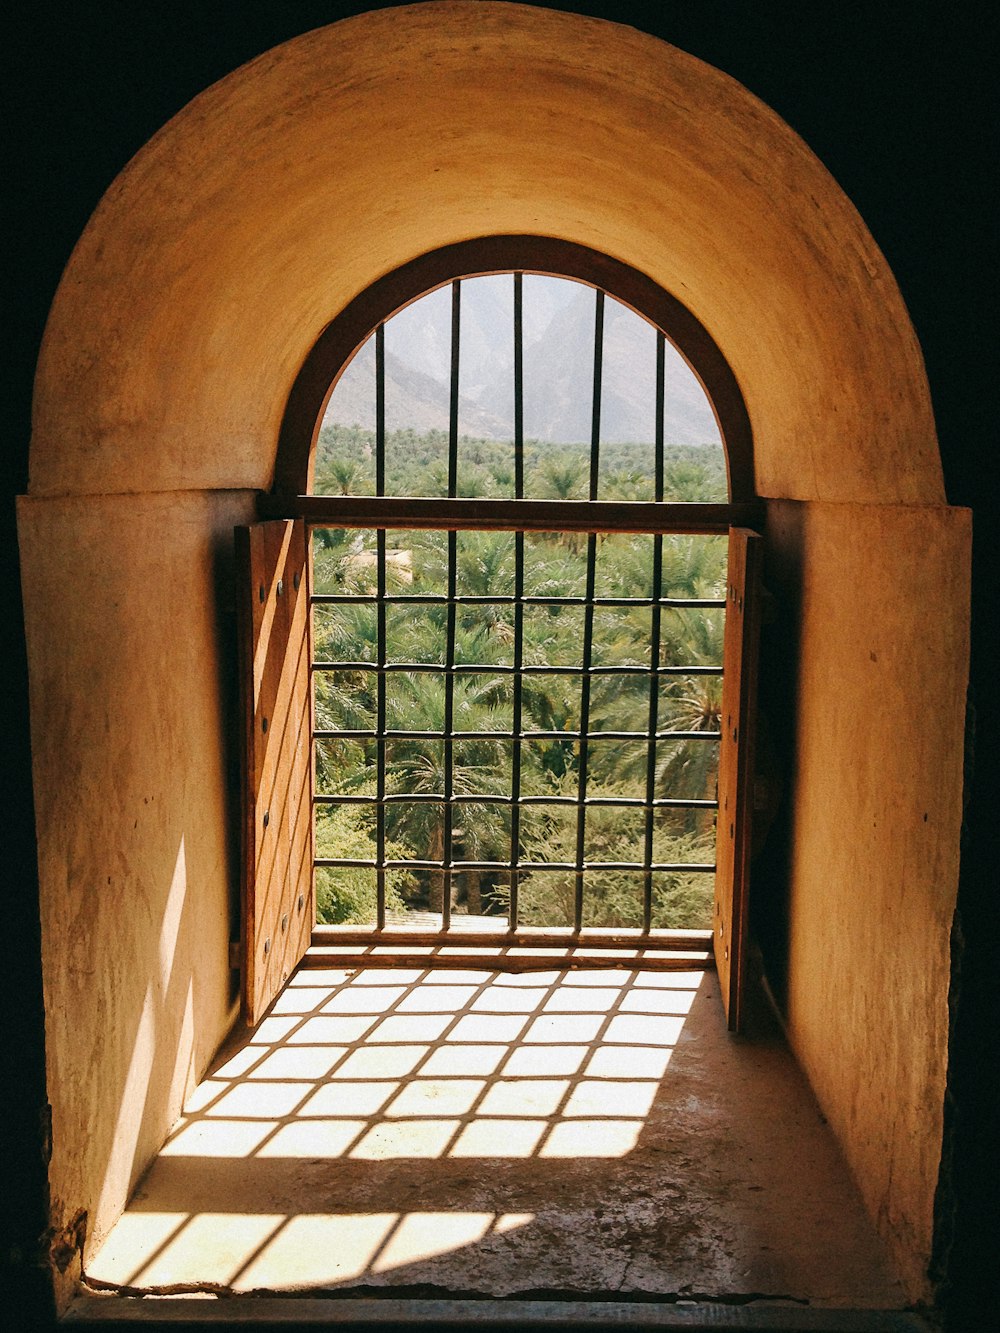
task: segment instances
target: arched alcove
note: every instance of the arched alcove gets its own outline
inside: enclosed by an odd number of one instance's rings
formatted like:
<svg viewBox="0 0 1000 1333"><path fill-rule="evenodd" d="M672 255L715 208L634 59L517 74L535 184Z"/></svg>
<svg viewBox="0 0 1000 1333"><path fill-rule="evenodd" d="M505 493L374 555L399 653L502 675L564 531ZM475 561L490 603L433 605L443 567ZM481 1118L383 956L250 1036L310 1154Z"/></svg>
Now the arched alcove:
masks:
<svg viewBox="0 0 1000 1333"><path fill-rule="evenodd" d="M198 97L136 157L105 197L76 249L53 307L39 370L31 464L32 494L268 485L281 409L304 355L328 320L377 278L424 252L474 236L526 232L572 240L626 261L685 302L724 351L744 392L758 444L758 493L771 496L868 502L935 503L944 498L930 406L919 350L892 275L857 213L816 158L780 119L726 75L647 35L594 20L508 4L441 3L376 12L306 34L256 60Z"/></svg>
<svg viewBox="0 0 1000 1333"><path fill-rule="evenodd" d="M29 649L53 1132L52 1191L55 1229L87 1209L90 1246L100 1242L234 1015L228 957L233 888L231 525L252 516L256 493L272 484L281 418L299 368L326 324L374 281L425 252L479 236L525 232L573 241L628 264L683 301L719 346L738 382L753 430L757 495L767 498L771 574L783 605L776 657L787 685L789 833L789 1035L914 1296L924 1293L940 1142L947 1039L948 933L956 893L968 612L968 515L946 508L922 357L893 277L856 211L812 153L778 117L722 72L633 29L533 7L462 0L379 11L309 33L260 57L196 98L139 153L109 190L75 249L51 312L37 375L29 493L19 509Z"/></svg>

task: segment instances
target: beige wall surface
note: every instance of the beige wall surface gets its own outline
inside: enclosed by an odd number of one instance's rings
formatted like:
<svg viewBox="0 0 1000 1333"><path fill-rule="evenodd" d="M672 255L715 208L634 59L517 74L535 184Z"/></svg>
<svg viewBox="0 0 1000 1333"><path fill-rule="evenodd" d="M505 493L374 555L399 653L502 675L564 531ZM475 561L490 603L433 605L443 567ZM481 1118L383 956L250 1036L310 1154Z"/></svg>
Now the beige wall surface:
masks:
<svg viewBox="0 0 1000 1333"><path fill-rule="evenodd" d="M40 867L49 1100L52 1107L51 1188L56 1229L82 1208L88 1211L88 1253L99 1243L180 1110L184 1093L203 1071L234 1016L235 991L227 960L236 880L233 835L240 825L227 772L233 758L233 720L232 527L250 516L251 498L242 493L188 494L21 500L19 518L30 676L34 770Z"/></svg>
<svg viewBox="0 0 1000 1333"><path fill-rule="evenodd" d="M966 509L770 504L768 520L771 558L785 584L799 584L796 746L793 766L788 1015L790 1039L849 1161L866 1201L915 1296L926 1296L934 1195L940 1157L948 1039L949 935L957 891L959 835L962 815L963 739L968 663L970 516Z"/></svg>
<svg viewBox="0 0 1000 1333"><path fill-rule="evenodd" d="M295 374L324 325L373 280L429 249L481 235L526 231L590 245L643 271L690 307L725 353L742 388L755 432L759 493L792 498L920 503L944 500L929 396L917 343L894 279L860 217L824 167L782 120L728 76L648 35L610 23L521 5L466 3L419 4L371 13L306 34L258 58L196 98L141 151L110 188L77 246L54 304L39 368L31 462L31 493L270 485L279 420ZM140 422L145 448L132 448Z"/></svg>

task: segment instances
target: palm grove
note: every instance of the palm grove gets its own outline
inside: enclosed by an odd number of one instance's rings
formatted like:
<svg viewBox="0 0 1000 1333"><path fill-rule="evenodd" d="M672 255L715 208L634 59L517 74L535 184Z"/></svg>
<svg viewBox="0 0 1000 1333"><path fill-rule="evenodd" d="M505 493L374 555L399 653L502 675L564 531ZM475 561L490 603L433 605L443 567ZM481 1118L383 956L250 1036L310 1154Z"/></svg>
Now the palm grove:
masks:
<svg viewBox="0 0 1000 1333"><path fill-rule="evenodd" d="M518 920L525 925L566 926L574 921L575 871L543 867L575 862L582 745L586 745L585 863L630 863L711 864L714 858L714 810L703 805L656 806L648 849L645 798L709 802L715 794L722 675L703 671L722 664L723 607L664 606L653 620L654 560L660 565L660 601L721 599L725 585L727 544L725 537L611 534L597 538L593 583L594 606L591 667L617 669L590 677L588 741L571 735L581 728L581 677L564 670L583 666L585 597L588 537L577 532L524 534L519 687L515 682L515 623L516 535L511 532L459 532L455 542L455 591L461 600L455 609L450 778L455 797L448 850L444 804L445 772L446 693L444 672L447 649L448 534L437 531L389 531L385 542L385 662L412 666L385 674L383 763L385 859L404 864L385 873L387 920L442 909L443 871L406 863L452 861L451 910L501 922L509 906L510 874L502 869L462 870L461 862L502 862L514 855L537 868L518 874ZM317 732L375 732L377 710L378 625L376 532L319 528L313 534L313 592L358 599L313 608L313 659L350 666L314 675L314 721ZM335 799L316 808L316 856L375 863L378 743L373 736L337 736L316 741L315 791ZM446 495L448 439L444 431L388 433L385 444L385 494L425 496ZM374 435L357 427L325 426L318 441L314 489L317 494L374 494ZM528 442L523 446L524 496L575 500L587 495L589 459L583 448ZM584 879L583 925L612 928L643 924L643 873L632 869L587 869ZM697 928L711 925L712 880L707 872L672 868L651 874L653 927ZM317 917L324 923L369 923L375 918L375 870L352 865L316 869ZM722 452L701 446L665 446L662 494L675 501L711 501L726 497ZM512 445L462 436L459 448L459 495L509 497L515 493ZM653 448L645 443L601 445L600 498L626 500L653 499ZM647 733L654 712L656 732L687 732L688 740L601 739L606 731ZM682 669L651 682L650 665ZM516 774L520 809L510 803Z"/></svg>

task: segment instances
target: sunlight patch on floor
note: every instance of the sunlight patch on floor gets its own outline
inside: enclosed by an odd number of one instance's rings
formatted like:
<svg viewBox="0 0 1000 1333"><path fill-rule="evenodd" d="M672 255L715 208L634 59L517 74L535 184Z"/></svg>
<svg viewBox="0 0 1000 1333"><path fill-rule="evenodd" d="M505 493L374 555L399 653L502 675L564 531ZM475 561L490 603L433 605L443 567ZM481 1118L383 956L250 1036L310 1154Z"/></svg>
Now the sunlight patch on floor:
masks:
<svg viewBox="0 0 1000 1333"><path fill-rule="evenodd" d="M194 1090L180 1124L163 1149L164 1156L350 1157L361 1160L440 1157L615 1156L633 1149L696 991L697 974L644 972L508 975L374 969L355 973L304 973L293 980L249 1042Z"/></svg>
<svg viewBox="0 0 1000 1333"><path fill-rule="evenodd" d="M85 1266L90 1286L137 1293L447 1291L502 1297L541 1291L655 1296L692 1289L740 1294L766 1292L823 1302L891 1307L898 1296L832 1136L776 1027L764 1025L752 1040L728 1037L715 974L656 971L633 965L509 973L447 968L310 969L297 975L256 1030L235 1039L187 1102L183 1115L104 1245Z"/></svg>
<svg viewBox="0 0 1000 1333"><path fill-rule="evenodd" d="M358 973L310 971L296 976L250 1039L196 1088L160 1155L163 1162L202 1159L206 1170L221 1160L402 1162L406 1161L615 1158L634 1151L701 975L663 972L500 974L438 970L367 969ZM240 1290L343 1283L456 1250L528 1224L536 1214L463 1211L281 1213L243 1203L243 1211L186 1213L144 1211L141 1191L88 1271L91 1280L144 1287L177 1286L208 1280Z"/></svg>

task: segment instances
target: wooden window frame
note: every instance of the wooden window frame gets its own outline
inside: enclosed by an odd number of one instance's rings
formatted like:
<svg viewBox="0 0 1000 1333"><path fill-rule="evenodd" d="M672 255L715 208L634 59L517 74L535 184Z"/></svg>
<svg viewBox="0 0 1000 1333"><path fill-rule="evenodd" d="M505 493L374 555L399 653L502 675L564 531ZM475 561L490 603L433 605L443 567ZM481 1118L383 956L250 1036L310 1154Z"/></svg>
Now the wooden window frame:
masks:
<svg viewBox="0 0 1000 1333"><path fill-rule="evenodd" d="M595 250L548 237L496 236L456 244L425 254L387 275L359 295L320 333L295 380L282 421L272 490L258 500L261 519L293 521L307 536L312 527L476 529L481 530L731 534L762 526L763 508L754 491L753 444L748 414L732 371L707 331L685 306L640 272ZM607 293L664 332L699 380L713 408L724 445L729 502L713 504L441 498L319 496L311 493L315 449L324 411L343 371L373 332L405 306L436 289L469 278L513 271L569 278ZM716 859L737 882L720 900L719 878L716 883L715 925L711 932L679 932L675 948L713 943L731 1029L739 1027L745 952L750 808L746 796L753 727L745 722L732 733L740 738L739 755L726 761L726 772L741 776L730 803L741 812L733 825L733 847L720 848ZM256 1023L273 997L271 985L255 996L248 950L267 928L254 921L254 850L244 852L243 937L244 1008L248 1021ZM723 700L723 711L751 717L749 690L755 688L756 611L745 616L739 615L740 641L727 628L726 665L742 660L750 641L749 669L734 672L738 697ZM634 933L580 930L574 932L579 943L637 943ZM345 944L354 934L335 928L317 928L312 935L314 945L336 935ZM507 942L547 942L543 933L521 932L506 935ZM749 576L759 578L759 542L750 544ZM244 625L252 624L253 578L245 590ZM730 580L729 596L738 598L740 612L751 584L735 589ZM283 959L282 972L300 960L307 946L298 938L298 958ZM252 729L256 705L250 697L244 711ZM259 646L247 640L243 651L252 659ZM300 886L291 885L292 900L302 903ZM255 771L252 749L247 757L247 777ZM247 815L247 838L254 833ZM314 902L311 879L307 901ZM256 806L251 792L246 809Z"/></svg>

